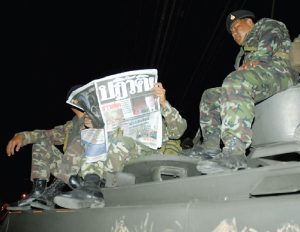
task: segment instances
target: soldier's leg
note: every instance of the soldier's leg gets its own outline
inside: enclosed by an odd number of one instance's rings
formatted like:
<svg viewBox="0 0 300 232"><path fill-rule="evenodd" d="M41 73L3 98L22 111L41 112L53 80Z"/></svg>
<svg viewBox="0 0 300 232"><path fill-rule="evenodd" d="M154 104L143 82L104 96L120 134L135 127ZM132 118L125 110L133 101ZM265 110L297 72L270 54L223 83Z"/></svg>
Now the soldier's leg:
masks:
<svg viewBox="0 0 300 232"><path fill-rule="evenodd" d="M48 181L50 177L51 170L51 166L52 164L57 162L61 162L62 155L63 155L61 151L56 147L48 140L45 139L39 143L33 144L32 149L32 163L31 176L31 180L38 179L43 179Z"/></svg>
<svg viewBox="0 0 300 232"><path fill-rule="evenodd" d="M222 86L221 105L221 111L222 125L221 129L222 133L221 137L225 145L225 147L230 145L232 138L235 137L243 143L246 148L250 146L252 137L252 132L251 127L254 117L254 107L255 103L259 102L277 93L286 89L294 84L293 79L282 67L273 67L269 65L263 64L248 70L237 71L233 72L225 78ZM286 72L286 74L281 73Z"/></svg>
<svg viewBox="0 0 300 232"><path fill-rule="evenodd" d="M198 170L204 173L211 173L223 171L227 169L242 169L247 167L245 153L247 145L251 140L252 134L251 125L254 115L254 103L252 93L252 85L245 81L245 71L238 71L230 74L225 79L222 86L220 100L220 112L222 120L221 131L221 137L224 144L222 152L211 160L200 161L197 166ZM251 74L255 76L255 73Z"/></svg>
<svg viewBox="0 0 300 232"><path fill-rule="evenodd" d="M247 166L245 153L247 148L250 146L253 134L251 128L254 117L254 108L256 103L265 99L277 93L286 89L294 84L290 74L282 67L271 66L264 63L262 63L253 68L247 70L237 71L233 72L225 78L222 86L221 101L221 116L222 120L221 135L224 146L219 162L223 166L236 170L246 168Z"/></svg>
<svg viewBox="0 0 300 232"><path fill-rule="evenodd" d="M69 157L66 163L70 163L70 160L72 160L71 165L63 168L66 177L71 174L69 181L70 186L74 186L73 180L78 172L78 177L83 179L80 182L75 184L77 188L71 191L60 194L54 197L54 202L61 207L74 209L85 208L95 208L104 207L104 202L103 195L101 189L102 183L104 182L103 175L104 165L102 161L94 162L88 162L84 154L84 150L82 146L80 146L80 138L77 138L73 146L69 146L65 154ZM77 169L80 168L80 170Z"/></svg>
<svg viewBox="0 0 300 232"><path fill-rule="evenodd" d="M81 160L83 156L84 152L83 148L81 145L81 141L79 136L73 139L68 146L64 154L65 155L62 155L60 159L58 158L52 161L50 166L51 172L55 177L62 180L67 184L69 184L69 180L72 175L77 175L80 169L81 165Z"/></svg>
<svg viewBox="0 0 300 232"><path fill-rule="evenodd" d="M80 175L83 179L81 184L75 189L69 192L64 193L59 195L54 198L54 202L61 207L66 208L74 209L87 208L97 208L104 207L105 204L101 188L104 184L103 174L104 170L104 165L102 161L92 162L86 162L86 158L83 157L81 166Z"/></svg>
<svg viewBox="0 0 300 232"><path fill-rule="evenodd" d="M205 90L202 96L199 108L200 116L200 125L203 138L203 142L202 145L205 149L213 151L212 153L220 153L220 132L221 134L220 128L221 124L220 109L220 100L221 88L213 88Z"/></svg>
<svg viewBox="0 0 300 232"><path fill-rule="evenodd" d="M34 167L39 167L44 166L45 173L42 175L46 175L48 180L51 173L56 178L50 186L46 187L45 191L33 201L30 205L35 208L48 209L53 209L54 205L53 200L55 196L61 193L63 189L66 185L64 180L57 178L57 174L61 172L60 165L61 167L62 161L64 156L60 150L49 142L50 141L45 141L42 147L36 146L33 152L33 157L37 157L35 163ZM37 172L32 172L36 175Z"/></svg>
<svg viewBox="0 0 300 232"><path fill-rule="evenodd" d="M108 156L106 161L104 165L105 165L106 170L112 172L121 172L123 169L125 164L129 162L130 160L143 156L151 155L152 154L158 154L160 153L156 150L152 149L137 141L129 137L123 136L117 136L112 139L112 140L108 150Z"/></svg>
<svg viewBox="0 0 300 232"><path fill-rule="evenodd" d="M153 154L154 150L143 145L135 141L131 138L123 136L119 130L120 134L116 133L114 138L110 141L112 141L108 150L107 160L103 162L101 161L88 163L84 157L82 160L81 170L80 173L84 180L83 185L76 189L70 192L56 196L54 200L56 204L62 207L67 208L77 209L82 208L89 208L102 207L105 205L103 196L100 185L103 185L105 173L110 172L118 172L122 171L124 166L128 161L141 155L146 155Z"/></svg>
<svg viewBox="0 0 300 232"><path fill-rule="evenodd" d="M50 165L53 161L57 159L59 160L62 154L50 141L45 139L39 143L33 144L32 149L32 160L31 179L33 183L32 189L30 193L23 199L17 202L11 203L9 209L14 210L30 209L30 206L33 201L42 196L46 189L47 183L49 181L50 173Z"/></svg>
<svg viewBox="0 0 300 232"><path fill-rule="evenodd" d="M206 142L210 141L214 146L219 145L220 141L220 128L221 124L220 109L220 102L221 88L212 88L204 91L201 100L199 107L199 113L200 125L204 142Z"/></svg>
<svg viewBox="0 0 300 232"><path fill-rule="evenodd" d="M220 100L221 88L220 87L216 88L213 88L205 90L202 96L199 107L199 116L201 132L200 134L200 129L197 133L199 137L202 132L203 140L202 144L198 143L192 148L183 151L181 154L191 156L196 156L202 159L210 159L214 157L221 152L220 143L220 132L221 134L220 128L221 124L220 109Z"/></svg>
<svg viewBox="0 0 300 232"><path fill-rule="evenodd" d="M32 207L44 209L50 209L54 208L54 203L53 201L55 196L60 195L67 185L69 185L70 176L77 175L80 169L80 163L83 150L80 143L80 137L78 137L73 139L67 148L64 155L57 149L52 149L50 153L50 166L49 164L50 173L56 178L52 184L48 187L46 189L41 196L37 198L37 200L30 204Z"/></svg>
<svg viewBox="0 0 300 232"><path fill-rule="evenodd" d="M254 109L255 103L259 102L295 84L294 79L290 72L281 66L269 65L262 63L253 68L233 72L226 77L222 85L221 98L221 114L222 122L221 131L221 136L224 146L222 153L213 161L219 166L215 168L217 170L221 166L227 168L236 170L246 168L247 166L245 152L250 145L252 140L252 132L251 127L254 117ZM207 166L206 172L212 172L214 164L206 162L207 163L200 163L199 166L200 171L204 170Z"/></svg>

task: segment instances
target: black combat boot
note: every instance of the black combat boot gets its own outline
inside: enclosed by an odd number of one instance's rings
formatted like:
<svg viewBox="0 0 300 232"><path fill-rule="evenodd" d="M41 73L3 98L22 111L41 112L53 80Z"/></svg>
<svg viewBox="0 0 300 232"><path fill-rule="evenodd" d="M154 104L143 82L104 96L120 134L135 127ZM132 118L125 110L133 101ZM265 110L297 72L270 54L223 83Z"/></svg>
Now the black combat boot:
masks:
<svg viewBox="0 0 300 232"><path fill-rule="evenodd" d="M67 183L66 185L62 180L58 179L54 179L54 180L50 186L45 189L41 196L31 203L31 207L36 208L38 208L48 210L54 209L55 207L54 201L53 201L55 196L60 195L65 187L67 187Z"/></svg>
<svg viewBox="0 0 300 232"><path fill-rule="evenodd" d="M27 210L31 209L31 206L30 206L32 202L42 195L46 188L47 182L47 180L41 179L34 179L33 181L33 185L32 190L25 198L16 202L11 203L7 208L9 210Z"/></svg>
<svg viewBox="0 0 300 232"><path fill-rule="evenodd" d="M83 178L81 177L77 174L78 175L71 175L69 179L69 185L73 190L83 186L84 182Z"/></svg>
<svg viewBox="0 0 300 232"><path fill-rule="evenodd" d="M87 174L84 178L84 180L83 185L72 191L64 193L55 197L54 202L59 206L65 208L71 209L92 208L101 208L105 206L103 195L101 191L100 185L101 183L101 178L96 174Z"/></svg>

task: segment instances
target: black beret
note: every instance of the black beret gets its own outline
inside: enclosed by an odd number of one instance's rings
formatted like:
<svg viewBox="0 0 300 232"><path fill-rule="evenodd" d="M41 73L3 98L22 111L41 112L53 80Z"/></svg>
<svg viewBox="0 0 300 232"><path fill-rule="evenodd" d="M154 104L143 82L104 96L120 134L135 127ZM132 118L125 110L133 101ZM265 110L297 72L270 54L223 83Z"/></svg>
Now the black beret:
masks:
<svg viewBox="0 0 300 232"><path fill-rule="evenodd" d="M238 10L233 12L232 12L227 16L226 23L226 27L228 32L231 33L230 29L233 22L238 19L249 18L255 19L255 14L253 12L246 10Z"/></svg>

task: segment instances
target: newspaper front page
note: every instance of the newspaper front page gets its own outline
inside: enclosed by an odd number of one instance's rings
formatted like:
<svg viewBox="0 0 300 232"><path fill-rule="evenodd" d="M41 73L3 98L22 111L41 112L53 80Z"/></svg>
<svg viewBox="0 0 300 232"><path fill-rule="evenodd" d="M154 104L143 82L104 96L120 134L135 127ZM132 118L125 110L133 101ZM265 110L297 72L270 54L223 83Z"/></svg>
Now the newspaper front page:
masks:
<svg viewBox="0 0 300 232"><path fill-rule="evenodd" d="M112 135L116 130L121 129L124 135L132 138L151 148L156 149L160 147L162 143L162 117L161 117L159 100L154 94L152 89L157 81L157 69L146 69L144 70L138 70L121 73L109 76L95 80L72 92L67 102L83 110L89 115L92 120L94 128L86 129L82 131L82 142L85 148L88 162L92 162L106 159L108 146Z"/></svg>

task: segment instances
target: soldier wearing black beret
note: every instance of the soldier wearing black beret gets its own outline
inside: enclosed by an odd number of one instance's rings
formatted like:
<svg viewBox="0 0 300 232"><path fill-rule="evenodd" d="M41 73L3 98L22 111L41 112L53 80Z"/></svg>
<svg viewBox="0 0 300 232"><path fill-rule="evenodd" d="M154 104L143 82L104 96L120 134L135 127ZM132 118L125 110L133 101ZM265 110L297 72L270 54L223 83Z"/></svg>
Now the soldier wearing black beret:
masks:
<svg viewBox="0 0 300 232"><path fill-rule="evenodd" d="M246 10L238 10L233 12L232 12L227 16L226 23L226 27L228 32L231 33L230 29L232 24L237 20L239 19L250 18L254 20L255 18L255 14L253 12Z"/></svg>
<svg viewBox="0 0 300 232"><path fill-rule="evenodd" d="M255 115L254 110L255 104L268 98L277 93L297 84L297 74L290 64L288 55L291 44L289 33L284 23L270 18L263 18L254 23L255 14L248 10L238 10L230 13L226 19L226 28L234 40L240 47L240 51L238 55L234 66L236 70L227 75L222 84L222 87L213 88L205 90L202 96L200 104L200 125L203 138L203 143L197 149L198 154L203 156L203 160L198 163L197 169L203 173L210 173L226 169L238 170L247 168L246 150L251 145L253 132L251 127ZM211 159L206 159L209 154ZM220 144L224 145L221 150Z"/></svg>

